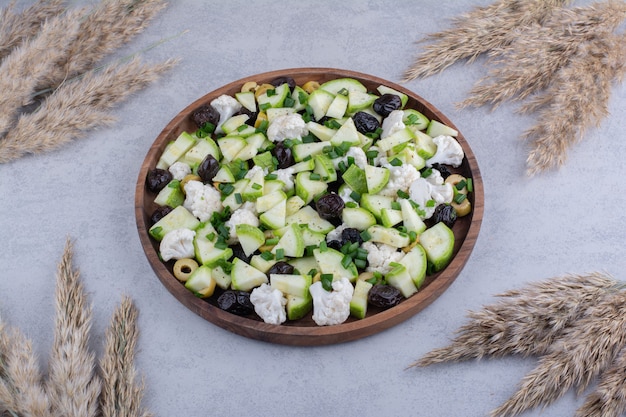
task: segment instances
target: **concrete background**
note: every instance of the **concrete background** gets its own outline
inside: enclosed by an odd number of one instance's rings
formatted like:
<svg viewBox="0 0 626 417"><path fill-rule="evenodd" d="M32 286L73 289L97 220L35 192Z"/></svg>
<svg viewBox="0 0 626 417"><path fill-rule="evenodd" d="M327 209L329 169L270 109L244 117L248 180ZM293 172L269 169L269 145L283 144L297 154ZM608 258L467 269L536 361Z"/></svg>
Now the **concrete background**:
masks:
<svg viewBox="0 0 626 417"><path fill-rule="evenodd" d="M140 338L136 364L147 385L144 405L157 415L218 416L485 416L513 394L520 379L536 365L536 358L508 358L404 370L408 365L431 349L445 345L465 320L465 314L495 300L493 295L528 282L564 274L605 271L620 279L626 269L623 238L626 233L624 179L626 88L615 85L610 103L611 116L570 151L565 167L530 179L524 175L527 146L518 137L533 124L533 117L515 114L516 105L505 104L492 113L489 109L459 110L455 106L486 71L483 58L472 65L457 64L440 75L404 84L444 112L462 131L476 155L484 179L485 209L481 232L469 262L453 285L427 309L405 322L379 334L353 342L333 346L302 348L269 344L234 335L198 317L172 297L154 275L142 251L135 226L134 193L137 174L147 150L163 127L188 103L223 84L256 73L290 67L333 67L365 72L398 83L420 48L415 42L424 35L448 27L452 17L490 1L355 1L208 1L176 0L150 24L149 28L115 56L136 52L162 39L186 32L143 54L149 63L175 57L183 59L175 70L113 111L119 122L52 153L28 157L0 167L0 312L7 323L19 327L31 338L45 368L52 341L55 275L67 235L75 240L75 261L95 309L91 345L99 355L111 314L124 293L132 297L140 311ZM528 412L527 416L571 416L584 400L570 392L547 408Z"/></svg>

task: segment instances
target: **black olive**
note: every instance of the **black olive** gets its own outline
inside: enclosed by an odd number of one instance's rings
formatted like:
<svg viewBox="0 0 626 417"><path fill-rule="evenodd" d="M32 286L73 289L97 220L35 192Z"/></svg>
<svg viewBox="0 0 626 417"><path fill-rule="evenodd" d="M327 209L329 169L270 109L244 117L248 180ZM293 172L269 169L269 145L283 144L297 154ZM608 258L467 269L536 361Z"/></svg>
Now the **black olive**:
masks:
<svg viewBox="0 0 626 417"><path fill-rule="evenodd" d="M316 203L316 209L319 215L324 219L328 220L333 219L340 218L343 210L345 206L345 202L339 195L335 194L326 194L318 199Z"/></svg>
<svg viewBox="0 0 626 417"><path fill-rule="evenodd" d="M343 230L342 231L342 242L341 240L342 245L347 243L351 243L358 242L360 247L363 242L363 240L360 233L358 229L352 228L347 228Z"/></svg>
<svg viewBox="0 0 626 417"><path fill-rule="evenodd" d="M327 242L327 247L340 251L343 245L341 241L339 240L332 240Z"/></svg>
<svg viewBox="0 0 626 417"><path fill-rule="evenodd" d="M435 210L432 217L434 222L437 223L442 222L451 228L454 224L457 218L457 214L455 208L450 205L439 205Z"/></svg>
<svg viewBox="0 0 626 417"><path fill-rule="evenodd" d="M242 108L234 115L238 115L245 114L249 116L248 120L245 122L247 125L254 126L255 123L258 115L258 112L253 112L248 109L247 108L242 106Z"/></svg>
<svg viewBox="0 0 626 417"><path fill-rule="evenodd" d="M147 175L147 186L150 191L154 192L158 192L164 188L173 178L172 174L168 171L163 169L156 168L149 171Z"/></svg>
<svg viewBox="0 0 626 417"><path fill-rule="evenodd" d="M398 289L389 285L383 284L375 284L370 290L368 297L368 301L373 305L382 308L389 308L394 306L400 303L404 297Z"/></svg>
<svg viewBox="0 0 626 417"><path fill-rule="evenodd" d="M197 173L204 183L210 183L220 169L220 165L216 158L212 155L208 154L203 160L198 167Z"/></svg>
<svg viewBox="0 0 626 417"><path fill-rule="evenodd" d="M448 168L447 166L438 163L434 163L433 165L432 163L432 168L435 169L441 173L443 179L446 179L449 175L450 177L451 173Z"/></svg>
<svg viewBox="0 0 626 417"><path fill-rule="evenodd" d="M191 113L190 118L196 125L199 129L207 123L211 123L216 127L220 120L220 114L215 108L210 105L203 105L195 110Z"/></svg>
<svg viewBox="0 0 626 417"><path fill-rule="evenodd" d="M238 315L243 316L251 314L254 310L254 307L250 300L250 295L248 292L235 290L226 290L217 298L217 304L219 308L228 312Z"/></svg>
<svg viewBox="0 0 626 417"><path fill-rule="evenodd" d="M363 134L374 132L380 127L380 123L376 117L368 113L364 112L357 112L352 118L357 130L358 131Z"/></svg>
<svg viewBox="0 0 626 417"><path fill-rule="evenodd" d="M243 250L242 246L240 244L236 244L230 246L233 251L233 258L238 258L247 263L249 263L252 257L252 253L250 256L247 256Z"/></svg>
<svg viewBox="0 0 626 417"><path fill-rule="evenodd" d="M283 261L279 261L271 267L267 273L268 275L273 274L293 274L295 268L290 264L287 264L289 263Z"/></svg>
<svg viewBox="0 0 626 417"><path fill-rule="evenodd" d="M400 97L394 94L387 93L382 95L375 100L373 104L373 110L377 113L386 118L392 111L400 109L402 105Z"/></svg>
<svg viewBox="0 0 626 417"><path fill-rule="evenodd" d="M291 92L293 92L294 88L295 88L296 84L295 80L291 77L285 76L281 76L283 77L278 77L271 81L270 80L270 84L276 87L278 87L283 84L287 83Z"/></svg>
<svg viewBox="0 0 626 417"><path fill-rule="evenodd" d="M153 212L151 216L151 220L152 224L156 223L166 215L173 210L173 208L169 206L160 206Z"/></svg>
<svg viewBox="0 0 626 417"><path fill-rule="evenodd" d="M272 153L276 158L278 162L277 169L283 169L289 167L295 164L295 161L291 149L284 145L284 141L281 141L276 143L275 147L272 149Z"/></svg>

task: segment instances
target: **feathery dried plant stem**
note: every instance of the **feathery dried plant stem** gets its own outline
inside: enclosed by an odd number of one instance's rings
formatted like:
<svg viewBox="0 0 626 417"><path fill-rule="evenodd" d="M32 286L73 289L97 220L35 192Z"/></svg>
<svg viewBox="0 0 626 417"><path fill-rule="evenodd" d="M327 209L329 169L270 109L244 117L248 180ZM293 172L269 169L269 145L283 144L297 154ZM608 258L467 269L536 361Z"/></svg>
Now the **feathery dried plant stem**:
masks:
<svg viewBox="0 0 626 417"><path fill-rule="evenodd" d="M38 36L26 42L21 46L16 48L0 65L0 92L0 136L9 130L23 106L31 102L32 95L36 90L38 84L50 73L67 50L68 44L78 33L79 25L77 21L79 14L76 10L66 14L57 16L44 23Z"/></svg>
<svg viewBox="0 0 626 417"><path fill-rule="evenodd" d="M124 297L114 313L106 335L106 343L104 355L100 362L101 376L103 381L100 402L100 409L103 417L148 417L152 414L142 409L141 402L143 395L144 385L135 385L136 371L134 364L135 352L138 336L137 320L138 312L135 306L128 297Z"/></svg>
<svg viewBox="0 0 626 417"><path fill-rule="evenodd" d="M520 289L509 291L499 295L501 300L478 311L468 313L470 321L459 329L457 335L449 345L429 352L410 366L427 366L439 363L478 359L487 356L499 357L509 354L516 354L524 356L544 354L565 329L573 325L597 299L608 292L616 290L620 284L610 276L598 273L583 275L567 275L529 284Z"/></svg>
<svg viewBox="0 0 626 417"><path fill-rule="evenodd" d="M56 71L48 74L48 77L39 84L39 89L55 88L64 81L93 69L96 63L112 52L128 42L136 35L142 32L153 18L167 5L165 0L107 0L99 3L81 19L80 31L78 35L69 46L67 55L60 60Z"/></svg>
<svg viewBox="0 0 626 417"><path fill-rule="evenodd" d="M587 128L593 125L597 126L609 114L608 107L612 84L621 81L626 70L626 34L619 35L608 33L593 40L575 55L568 66L561 69L554 84L541 95L521 109L525 112L538 110L537 124L523 134L523 138L531 142L531 149L527 158L527 174L531 176L543 171L560 166L565 162L568 148L581 140Z"/></svg>
<svg viewBox="0 0 626 417"><path fill-rule="evenodd" d="M454 19L452 28L444 31L428 35L421 41L431 41L424 49L404 75L404 81L430 76L442 71L459 60L466 59L471 62L484 53L497 48L502 48L509 44L517 35L515 29L533 23L542 22L556 8L569 2L569 0L500 0L492 4L484 7L479 7Z"/></svg>
<svg viewBox="0 0 626 417"><path fill-rule="evenodd" d="M550 17L542 24L531 24L517 33L514 41L504 47L497 48L490 52L492 58L489 63L493 69L470 90L467 98L459 104L460 107L490 105L494 107L509 99L522 100L550 85L560 71L585 43L603 34L612 32L626 17L626 2L609 0L582 7L556 9Z"/></svg>
<svg viewBox="0 0 626 417"><path fill-rule="evenodd" d="M624 376L626 375L626 348L623 348L613 364L601 375L598 385L594 391L586 397L584 404L576 411L576 417L620 417L626 410L626 380Z"/></svg>
<svg viewBox="0 0 626 417"><path fill-rule="evenodd" d="M519 388L506 402L491 413L493 417L513 416L535 407L548 405L560 397L572 387L576 387L579 394L586 388L591 380L609 367L626 343L626 292L618 291L604 296L588 308L584 316L577 321L575 325L566 329L561 337L551 345L547 353L541 357L536 368L523 378Z"/></svg>
<svg viewBox="0 0 626 417"><path fill-rule="evenodd" d="M100 71L92 71L77 80L62 84L54 93L47 97L40 108L33 113L21 115L16 124L0 142L0 164L12 161L25 155L48 152L84 135L87 130L93 129L113 122L114 118L107 114L109 110L132 94L157 80L160 75L176 65L177 60L169 60L161 64L143 65L137 57L126 63L109 66Z"/></svg>
<svg viewBox="0 0 626 417"><path fill-rule="evenodd" d="M13 1L0 11L0 61L10 54L14 48L20 45L25 41L36 36L41 29L41 25L47 20L62 13L65 9L65 0L40 0L19 13L14 13L15 5L15 0Z"/></svg>
<svg viewBox="0 0 626 417"><path fill-rule="evenodd" d="M55 299L56 303L56 313L54 339L52 353L49 363L49 375L46 386L55 417L89 417L97 415L98 405L98 399L100 392L100 381L95 372L95 356L89 349L89 334L91 327L92 313L90 307L86 305L86 295L78 271L73 269L72 261L73 255L72 242L68 239L66 243L63 255L58 267Z"/></svg>

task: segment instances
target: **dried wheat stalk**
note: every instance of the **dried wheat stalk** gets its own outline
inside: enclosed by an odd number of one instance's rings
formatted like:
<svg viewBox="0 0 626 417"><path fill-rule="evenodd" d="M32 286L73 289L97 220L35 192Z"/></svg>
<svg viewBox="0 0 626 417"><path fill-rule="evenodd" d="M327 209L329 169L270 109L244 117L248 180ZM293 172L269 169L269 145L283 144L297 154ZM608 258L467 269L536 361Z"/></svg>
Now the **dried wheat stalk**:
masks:
<svg viewBox="0 0 626 417"><path fill-rule="evenodd" d="M618 282L608 275L593 273L586 275L569 275L529 284L518 290L509 291L499 295L499 301L480 310L468 312L469 322L461 327L450 345L431 351L410 366L427 366L438 363L477 359L487 356L497 357L516 353L523 356L544 354L561 334L583 316L587 308L604 294L618 287Z"/></svg>
<svg viewBox="0 0 626 417"><path fill-rule="evenodd" d="M569 2L569 0L499 0L491 5L477 8L454 19L452 28L426 36L422 41L431 42L424 49L404 75L404 81L430 76L442 71L459 60L466 59L471 63L480 55L491 50L502 48L508 46L518 36L516 29L534 23L540 23L550 15L554 9Z"/></svg>
<svg viewBox="0 0 626 417"><path fill-rule="evenodd" d="M95 372L95 354L89 350L89 334L91 327L92 316L91 307L87 305L86 294L78 271L74 269L72 263L73 252L71 240L67 239L62 259L58 267L56 292L55 296L56 308L55 330L52 354L49 363L49 375L46 386L55 416L74 417L83 417L96 416L98 408L98 399L100 392L100 381Z"/></svg>
<svg viewBox="0 0 626 417"><path fill-rule="evenodd" d="M136 35L142 32L148 24L166 5L165 0L107 0L99 3L81 19L79 35L69 43L67 54L59 61L55 72L51 72L39 85L39 89L55 88L64 81L93 69L96 64L106 56L128 42Z"/></svg>
<svg viewBox="0 0 626 417"><path fill-rule="evenodd" d="M523 112L538 111L538 117L535 126L524 133L523 137L531 142L531 148L527 160L527 174L533 175L551 168L561 166L565 161L568 149L574 144L581 140L587 128L598 124L609 115L608 106L612 84L621 81L626 70L626 35L607 33L594 39L580 48L572 58L570 64L560 70L554 83L542 94L521 108Z"/></svg>
<svg viewBox="0 0 626 417"><path fill-rule="evenodd" d="M13 49L29 39L35 37L39 32L43 23L47 20L62 13L65 9L65 0L39 0L34 4L18 13L14 13L15 5L15 0L13 1L0 11L0 61L10 54Z"/></svg>
<svg viewBox="0 0 626 417"><path fill-rule="evenodd" d="M92 71L79 79L62 84L55 92L46 98L39 109L32 113L22 115L14 126L0 142L0 163L5 163L19 158L27 154L35 154L50 151L84 135L87 130L112 123L114 119L107 114L109 110L132 94L153 82L163 73L172 68L178 61L170 60L163 63L153 65L143 64L137 57L126 63L108 66L101 71Z"/></svg>
<svg viewBox="0 0 626 417"><path fill-rule="evenodd" d="M78 18L80 14L75 11L52 18L42 25L39 35L17 47L8 57L3 60L0 66L0 114L0 138L13 124L22 107L31 102L32 97L41 81L47 77L54 69L58 62L66 53L68 46L67 42L77 35L79 28Z"/></svg>
<svg viewBox="0 0 626 417"><path fill-rule="evenodd" d="M563 335L552 344L546 354L540 358L538 366L524 377L518 390L503 404L491 413L493 417L500 417L517 415L529 409L547 405L559 398L572 387L576 387L579 394L587 387L591 380L609 367L626 343L626 314L624 314L624 306L626 302L626 292L620 291L603 296L588 308L584 316L577 321L576 325L565 329Z"/></svg>
<svg viewBox="0 0 626 417"><path fill-rule="evenodd" d="M522 100L534 93L548 87L562 69L573 64L569 64L570 59L580 48L584 48L587 42L611 33L626 18L626 3L619 1L597 2L589 6L569 9L561 8L554 10L551 16L540 24L530 24L520 31L512 42L504 47L495 48L489 53L492 57L488 64L492 69L469 93L469 97L460 103L460 107L490 105L494 107L509 99ZM577 67L576 72L582 72Z"/></svg>
<svg viewBox="0 0 626 417"><path fill-rule="evenodd" d="M113 315L106 337L106 343L104 355L100 362L102 381L102 391L100 399L100 409L103 417L149 417L153 414L141 408L141 403L144 388L143 384L135 386L136 372L134 365L135 352L138 336L137 320L138 312L131 300L125 296Z"/></svg>
<svg viewBox="0 0 626 417"><path fill-rule="evenodd" d="M622 415L626 412L626 348L623 348L614 362L601 376L598 386L592 393L587 396L584 403L576 412L576 417L618 417Z"/></svg>

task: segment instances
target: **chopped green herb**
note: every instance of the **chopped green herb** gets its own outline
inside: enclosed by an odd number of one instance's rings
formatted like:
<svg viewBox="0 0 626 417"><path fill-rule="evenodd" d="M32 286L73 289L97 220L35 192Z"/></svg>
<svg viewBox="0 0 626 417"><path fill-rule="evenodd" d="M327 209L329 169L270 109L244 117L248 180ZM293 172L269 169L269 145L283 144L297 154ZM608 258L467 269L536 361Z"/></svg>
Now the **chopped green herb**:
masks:
<svg viewBox="0 0 626 417"><path fill-rule="evenodd" d="M465 180L460 180L455 186L456 189L460 191L461 190L467 186L467 181Z"/></svg>
<svg viewBox="0 0 626 417"><path fill-rule="evenodd" d="M290 97L286 97L284 100L283 105L285 107L294 107L295 103L295 101L294 99Z"/></svg>
<svg viewBox="0 0 626 417"><path fill-rule="evenodd" d="M393 166L401 166L403 163L400 159L396 158L393 158L389 163Z"/></svg>
<svg viewBox="0 0 626 417"><path fill-rule="evenodd" d="M311 179L309 180L314 180L318 181L321 180L321 175L317 173L311 173L309 177Z"/></svg>
<svg viewBox="0 0 626 417"><path fill-rule="evenodd" d="M273 237L275 238L270 238L265 241L265 244L269 246L276 245L278 243L279 239L278 237Z"/></svg>
<svg viewBox="0 0 626 417"><path fill-rule="evenodd" d="M322 240L319 245L319 248L320 252L326 252L328 249L327 244L325 240Z"/></svg>
<svg viewBox="0 0 626 417"><path fill-rule="evenodd" d="M285 255L284 254L284 249L282 248L278 248L277 250L276 248L275 258L276 260L280 260L284 259Z"/></svg>
<svg viewBox="0 0 626 417"><path fill-rule="evenodd" d="M350 201L345 203L345 207L352 208L357 208L360 206L355 202Z"/></svg>
<svg viewBox="0 0 626 417"><path fill-rule="evenodd" d="M361 194L355 191L353 191L350 193L350 197L357 202L359 202L361 199Z"/></svg>
<svg viewBox="0 0 626 417"><path fill-rule="evenodd" d="M406 192L402 190L398 190L397 193L398 197L406 199L409 199L410 197L410 195Z"/></svg>
<svg viewBox="0 0 626 417"><path fill-rule="evenodd" d="M435 207L436 203L435 200L434 200L431 199L426 202L426 207L430 208Z"/></svg>
<svg viewBox="0 0 626 417"><path fill-rule="evenodd" d="M401 206L399 202L395 201L394 200L391 204L391 208L395 210L401 210Z"/></svg>
<svg viewBox="0 0 626 417"><path fill-rule="evenodd" d="M308 101L308 95L304 92L300 91L298 94L298 101L302 104L306 104Z"/></svg>
<svg viewBox="0 0 626 417"><path fill-rule="evenodd" d="M355 259L354 262L357 268L360 269L365 269L367 265L367 261L365 260L359 259Z"/></svg>
<svg viewBox="0 0 626 417"><path fill-rule="evenodd" d="M274 259L274 255L269 251L265 251L260 254L261 258L267 261L273 260Z"/></svg>
<svg viewBox="0 0 626 417"><path fill-rule="evenodd" d="M417 238L417 233L414 231L409 231L409 237L411 242L414 242Z"/></svg>
<svg viewBox="0 0 626 417"><path fill-rule="evenodd" d="M332 291L332 286L333 278L334 280L333 274L321 274L320 279L323 288L327 291Z"/></svg>
<svg viewBox="0 0 626 417"><path fill-rule="evenodd" d="M253 183L251 187L255 190L260 190L264 187L262 185L257 183Z"/></svg>
<svg viewBox="0 0 626 417"><path fill-rule="evenodd" d="M238 205L239 204L243 204L243 199L240 193L235 193L235 199Z"/></svg>
<svg viewBox="0 0 626 417"><path fill-rule="evenodd" d="M349 90L345 88L342 88L336 93L344 96L347 96L349 94Z"/></svg>
<svg viewBox="0 0 626 417"><path fill-rule="evenodd" d="M465 194L460 193L456 195L455 195L453 199L455 203L459 204L463 202L467 197Z"/></svg>
<svg viewBox="0 0 626 417"><path fill-rule="evenodd" d="M214 232L212 232L208 234L207 233L206 237L209 241L213 241L215 239L216 235L216 233Z"/></svg>
<svg viewBox="0 0 626 417"><path fill-rule="evenodd" d="M466 187L467 185L467 191L469 192L473 192L473 183L472 178L467 178L467 182Z"/></svg>
<svg viewBox="0 0 626 417"><path fill-rule="evenodd" d="M241 132L247 129L249 126L245 124L243 124L241 125L237 128L238 133L239 132Z"/></svg>
<svg viewBox="0 0 626 417"><path fill-rule="evenodd" d="M269 97L271 97L277 94L275 89L269 89L267 90L266 91L266 95Z"/></svg>
<svg viewBox="0 0 626 417"><path fill-rule="evenodd" d="M265 176L265 180L275 180L279 177L275 174L271 173L272 174L268 174Z"/></svg>
<svg viewBox="0 0 626 417"><path fill-rule="evenodd" d="M259 109L262 111L264 111L272 107L270 103L263 103L259 105Z"/></svg>
<svg viewBox="0 0 626 417"><path fill-rule="evenodd" d="M360 235L363 241L368 241L372 238L371 237L370 233L366 230L365 230L361 232Z"/></svg>

